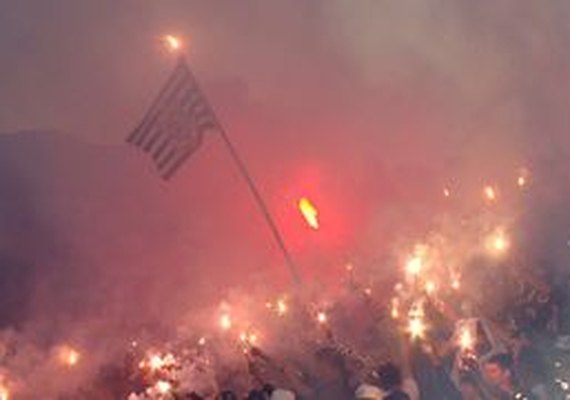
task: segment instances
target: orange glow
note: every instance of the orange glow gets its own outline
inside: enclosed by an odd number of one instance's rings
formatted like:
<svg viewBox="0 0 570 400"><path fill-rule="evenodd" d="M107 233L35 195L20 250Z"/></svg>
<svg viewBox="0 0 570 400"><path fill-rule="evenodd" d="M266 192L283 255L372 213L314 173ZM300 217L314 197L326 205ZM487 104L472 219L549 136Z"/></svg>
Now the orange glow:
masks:
<svg viewBox="0 0 570 400"><path fill-rule="evenodd" d="M172 385L168 381L160 380L156 383L156 390L157 390L159 394L165 395L169 393L172 389Z"/></svg>
<svg viewBox="0 0 570 400"><path fill-rule="evenodd" d="M528 179L529 173L527 169L526 168L523 168L519 169L519 174L517 179L517 183L518 187L522 189L522 188L526 187L528 183Z"/></svg>
<svg viewBox="0 0 570 400"><path fill-rule="evenodd" d="M427 281L425 285L425 291L429 294L431 295L432 294L435 292L437 287L436 286L435 282L431 281Z"/></svg>
<svg viewBox="0 0 570 400"><path fill-rule="evenodd" d="M163 38L164 43L168 50L172 52L175 52L181 49L182 45L182 44L179 38L173 35L165 35Z"/></svg>
<svg viewBox="0 0 570 400"><path fill-rule="evenodd" d="M258 334L250 332L242 332L239 337L240 341L245 345L248 345L253 346L257 344L259 338Z"/></svg>
<svg viewBox="0 0 570 400"><path fill-rule="evenodd" d="M469 329L465 328L464 328L459 337L459 347L464 351L468 351L473 349L474 345L474 339Z"/></svg>
<svg viewBox="0 0 570 400"><path fill-rule="evenodd" d="M460 282L459 278L454 278L451 283L451 287L456 290L458 290L460 287Z"/></svg>
<svg viewBox="0 0 570 400"><path fill-rule="evenodd" d="M75 349L68 346L63 346L59 349L58 356L61 363L68 367L72 367L76 366L79 362L81 357L80 353Z"/></svg>
<svg viewBox="0 0 570 400"><path fill-rule="evenodd" d="M487 251L493 255L498 256L502 255L507 252L510 245L509 241L505 233L503 228L498 228L488 236L486 242Z"/></svg>
<svg viewBox="0 0 570 400"><path fill-rule="evenodd" d="M224 331L226 331L232 328L233 323L232 322L231 316L227 313L225 313L221 315L219 321L220 328Z"/></svg>
<svg viewBox="0 0 570 400"><path fill-rule="evenodd" d="M311 201L308 198L304 197L299 200L298 205L299 211L300 211L309 227L317 231L319 228L318 211Z"/></svg>
<svg viewBox="0 0 570 400"><path fill-rule="evenodd" d="M484 188L484 195L487 200L493 202L491 201L495 201L497 197L496 189L492 186L489 185Z"/></svg>
<svg viewBox="0 0 570 400"><path fill-rule="evenodd" d="M391 313L391 317L394 319L398 319L400 315L399 308L399 301L397 298L393 298L392 300Z"/></svg>
<svg viewBox="0 0 570 400"><path fill-rule="evenodd" d="M277 302L276 306L277 314L280 316L282 316L286 314L288 310L288 307L286 302L285 299L279 299Z"/></svg>
<svg viewBox="0 0 570 400"><path fill-rule="evenodd" d="M10 398L10 394L8 388L2 384L0 384L0 400L9 400Z"/></svg>
<svg viewBox="0 0 570 400"><path fill-rule="evenodd" d="M413 340L420 339L421 339L425 336L426 328L422 318L418 317L414 317L409 319L408 326L408 332Z"/></svg>

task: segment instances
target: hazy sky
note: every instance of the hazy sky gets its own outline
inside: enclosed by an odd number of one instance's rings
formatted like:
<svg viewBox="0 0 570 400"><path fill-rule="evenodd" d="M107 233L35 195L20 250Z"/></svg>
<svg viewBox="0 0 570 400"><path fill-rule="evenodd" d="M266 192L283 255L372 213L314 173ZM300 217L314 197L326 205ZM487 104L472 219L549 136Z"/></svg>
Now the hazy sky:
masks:
<svg viewBox="0 0 570 400"><path fill-rule="evenodd" d="M377 260L395 251L392 244L402 237L410 241L435 219L443 205L443 185L454 184L464 191L451 208L479 204L481 187L488 181L512 184L521 165L544 178L532 199L526 198L525 236L534 257L567 266L567 168L570 151L570 1L561 0L0 0L0 133L24 129L61 131L68 136L34 134L1 137L0 251L4 286L0 312L21 321L24 307L59 330L67 331L66 319L78 318L79 338L85 334L83 318L94 318L99 330L109 333L105 320L124 333L124 321L175 318L200 304L219 302L222 289L259 280L266 289L290 283L265 224L218 138L212 137L170 184L162 184L145 157L127 148L123 140L142 115L175 64L174 57L163 49L159 38L168 32L182 36L190 63L257 182L296 259L307 274L338 281L339 267L348 259L375 267ZM295 201L306 194L318 204L324 226L318 234L308 233L295 208ZM505 201L508 217L513 219L523 206Z"/></svg>
<svg viewBox="0 0 570 400"><path fill-rule="evenodd" d="M359 1L342 0L282 1L244 0L96 0L4 0L0 5L0 130L7 131L23 128L55 128L96 141L115 143L132 127L169 71L173 61L160 47L159 36L171 31L185 37L193 66L206 86L241 82L247 88L250 99L290 120L326 115L332 125L356 119L355 135L366 140L378 132L411 129L393 115L410 120L421 118L426 132L397 132L407 140L424 135L445 141L488 134L496 137L497 144L519 142L519 136L566 129L568 123L564 97L568 89L567 76L570 5L562 0L539 2L530 0L488 1L451 0Z"/></svg>

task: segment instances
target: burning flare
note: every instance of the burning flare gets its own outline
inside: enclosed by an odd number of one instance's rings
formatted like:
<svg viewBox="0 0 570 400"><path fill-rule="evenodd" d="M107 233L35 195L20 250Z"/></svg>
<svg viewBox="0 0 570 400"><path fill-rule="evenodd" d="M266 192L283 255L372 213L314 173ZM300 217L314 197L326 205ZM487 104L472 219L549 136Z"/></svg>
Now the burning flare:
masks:
<svg viewBox="0 0 570 400"><path fill-rule="evenodd" d="M220 317L219 322L220 327L223 331L227 331L232 328L233 323L232 322L231 316L227 313L223 313Z"/></svg>
<svg viewBox="0 0 570 400"><path fill-rule="evenodd" d="M489 235L486 240L486 247L488 251L491 255L497 256L501 256L505 254L508 249L510 244L508 239L505 233L503 228L497 228L494 232Z"/></svg>
<svg viewBox="0 0 570 400"><path fill-rule="evenodd" d="M2 384L0 384L0 400L9 400L10 398L10 394L8 388Z"/></svg>
<svg viewBox="0 0 570 400"><path fill-rule="evenodd" d="M181 41L178 37L168 34L170 35L166 35L163 37L163 41L167 49L171 52L176 52L181 49L182 45Z"/></svg>
<svg viewBox="0 0 570 400"><path fill-rule="evenodd" d="M425 336L426 328L425 324L422 318L418 316L414 317L411 317L408 322L408 332L410 335L412 340L422 339Z"/></svg>
<svg viewBox="0 0 570 400"><path fill-rule="evenodd" d="M328 318L326 313L322 311L321 311L317 313L317 322L322 325L326 324L328 322Z"/></svg>
<svg viewBox="0 0 570 400"><path fill-rule="evenodd" d="M80 361L81 355L77 350L69 346L65 345L60 348L58 352L58 358L61 363L66 366L71 368L77 365Z"/></svg>
<svg viewBox="0 0 570 400"><path fill-rule="evenodd" d="M459 338L459 346L462 351L469 351L473 350L475 342L473 336L468 328L464 328L461 332Z"/></svg>
<svg viewBox="0 0 570 400"><path fill-rule="evenodd" d="M307 224L314 230L318 230L319 228L318 211L312 202L308 198L304 197L299 200L298 205L299 210L303 216Z"/></svg>
<svg viewBox="0 0 570 400"><path fill-rule="evenodd" d="M164 395L168 394L172 389L172 385L170 382L162 380L159 380L156 384L155 386L158 393Z"/></svg>
<svg viewBox="0 0 570 400"><path fill-rule="evenodd" d="M492 186L490 185L485 186L485 187L483 192L486 199L490 202L494 202L497 198L497 193L496 189Z"/></svg>

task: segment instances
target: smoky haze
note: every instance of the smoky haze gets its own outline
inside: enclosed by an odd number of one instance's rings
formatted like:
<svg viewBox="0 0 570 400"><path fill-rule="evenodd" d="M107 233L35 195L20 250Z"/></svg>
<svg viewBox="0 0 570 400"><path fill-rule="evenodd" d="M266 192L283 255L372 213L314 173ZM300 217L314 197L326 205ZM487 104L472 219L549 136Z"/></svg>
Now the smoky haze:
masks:
<svg viewBox="0 0 570 400"><path fill-rule="evenodd" d="M160 35L173 32L184 39L189 62L259 185L304 275L334 284L346 262L374 263L386 255L403 234L421 235L442 207L441 189L451 183L473 197L487 181L509 182L523 165L542 183L540 189L518 213L525 212L523 241L530 243L532 256L564 270L568 256L564 250L570 219L564 209L567 193L569 60L570 3L563 1L537 2L532 0L488 1L414 0L394 2L366 0L290 1L61 0L57 1L8 0L0 2L0 124L1 184L0 215L2 239L0 325L14 329L39 347L70 340L97 349L96 339L120 342L143 325L156 324L172 329L181 315L219 301L233 287L261 287L277 291L288 287L289 277L271 235L221 141L213 134L170 184L162 183L145 157L123 144L123 139L142 115L174 65L174 57L161 48ZM294 206L300 196L313 198L320 211L323 225L317 236L306 228ZM22 370L29 368L30 361L19 363Z"/></svg>

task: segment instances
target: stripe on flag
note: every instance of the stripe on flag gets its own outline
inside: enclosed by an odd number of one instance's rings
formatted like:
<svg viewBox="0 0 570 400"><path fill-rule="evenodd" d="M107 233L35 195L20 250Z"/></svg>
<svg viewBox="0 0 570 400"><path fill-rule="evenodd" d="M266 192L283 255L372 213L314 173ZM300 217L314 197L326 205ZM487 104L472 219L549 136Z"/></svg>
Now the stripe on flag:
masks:
<svg viewBox="0 0 570 400"><path fill-rule="evenodd" d="M127 138L127 142L150 155L161 177L166 180L170 179L184 163L201 146L204 132L213 129L218 129L215 116L201 92L186 62L181 58L175 69L156 99L138 126Z"/></svg>

